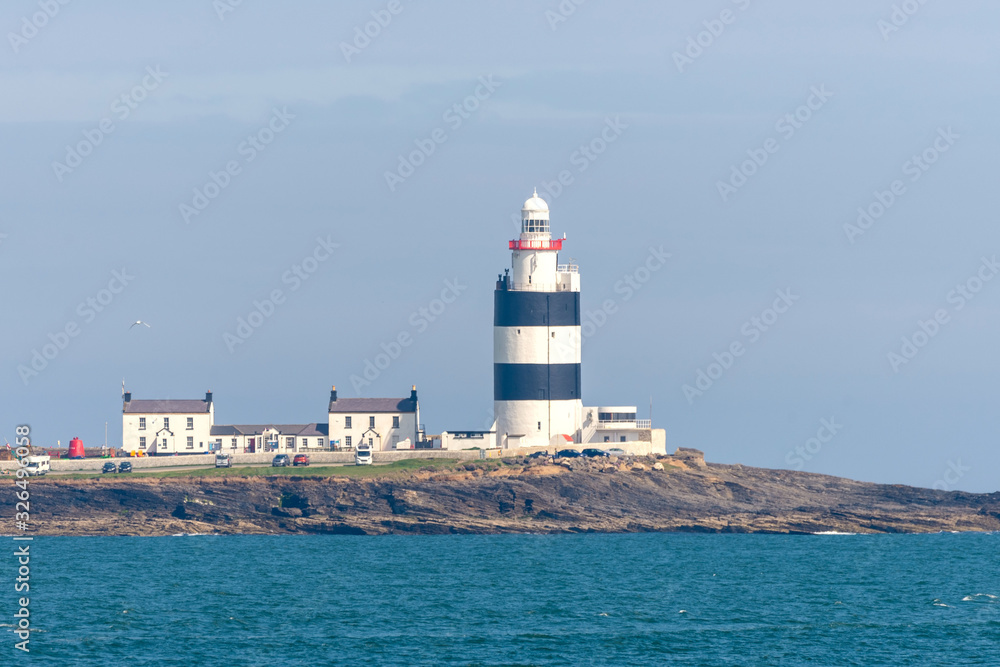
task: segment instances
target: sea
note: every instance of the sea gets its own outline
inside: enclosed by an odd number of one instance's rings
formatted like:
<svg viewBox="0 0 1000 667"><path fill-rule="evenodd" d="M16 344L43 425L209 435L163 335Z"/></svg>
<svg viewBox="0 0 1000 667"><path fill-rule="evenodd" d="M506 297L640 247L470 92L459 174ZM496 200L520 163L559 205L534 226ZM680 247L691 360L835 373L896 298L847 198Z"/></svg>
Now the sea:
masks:
<svg viewBox="0 0 1000 667"><path fill-rule="evenodd" d="M30 545L30 654L15 649L11 613L0 617L3 665L222 665L957 665L1000 665L1000 534L853 535L849 534L769 535L648 533L472 536L293 536L37 537ZM2 567L12 584L17 566L10 556ZM3 584L6 609L13 609L12 585Z"/></svg>

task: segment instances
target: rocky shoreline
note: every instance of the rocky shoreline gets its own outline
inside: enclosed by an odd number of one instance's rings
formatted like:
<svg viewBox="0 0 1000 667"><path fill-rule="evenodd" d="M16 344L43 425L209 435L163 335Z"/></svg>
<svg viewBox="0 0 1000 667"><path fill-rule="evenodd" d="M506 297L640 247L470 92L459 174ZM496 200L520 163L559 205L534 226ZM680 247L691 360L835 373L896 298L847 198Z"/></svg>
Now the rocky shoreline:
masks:
<svg viewBox="0 0 1000 667"><path fill-rule="evenodd" d="M568 459L549 462L520 459L428 465L416 471L366 478L303 475L81 479L45 478L31 481L31 526L37 535L169 535L181 533L249 534L475 534L681 531L757 533L1000 531L1000 493L984 494L939 491L899 485L880 485L809 473L706 463L700 451L681 449L672 456L603 460ZM6 516L15 514L13 493L0 497Z"/></svg>

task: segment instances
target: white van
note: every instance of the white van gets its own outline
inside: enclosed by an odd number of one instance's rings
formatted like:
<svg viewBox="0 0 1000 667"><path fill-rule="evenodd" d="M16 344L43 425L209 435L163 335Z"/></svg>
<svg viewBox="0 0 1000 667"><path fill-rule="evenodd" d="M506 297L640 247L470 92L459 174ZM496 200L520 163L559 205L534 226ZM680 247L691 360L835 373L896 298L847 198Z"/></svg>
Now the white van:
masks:
<svg viewBox="0 0 1000 667"><path fill-rule="evenodd" d="M356 465L372 465L372 450L370 446L366 445L359 445L356 451Z"/></svg>
<svg viewBox="0 0 1000 667"><path fill-rule="evenodd" d="M28 475L40 476L45 474L50 471L50 463L51 457L46 455L47 456L29 456L23 459L25 466L24 466Z"/></svg>

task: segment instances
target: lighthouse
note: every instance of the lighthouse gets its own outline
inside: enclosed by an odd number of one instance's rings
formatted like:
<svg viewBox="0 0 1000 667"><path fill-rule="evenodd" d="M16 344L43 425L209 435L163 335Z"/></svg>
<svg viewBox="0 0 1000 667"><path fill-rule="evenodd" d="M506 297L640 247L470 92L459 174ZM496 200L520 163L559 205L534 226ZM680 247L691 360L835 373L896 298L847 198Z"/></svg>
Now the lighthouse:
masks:
<svg viewBox="0 0 1000 667"><path fill-rule="evenodd" d="M521 232L518 238L509 242L512 258L511 267L499 276L495 292L494 317L494 408L497 442L502 447L562 445L571 442L580 443L582 418L580 284L578 266L571 264L559 264L558 258L564 239L552 239L548 205L536 193L523 204L521 215Z"/></svg>

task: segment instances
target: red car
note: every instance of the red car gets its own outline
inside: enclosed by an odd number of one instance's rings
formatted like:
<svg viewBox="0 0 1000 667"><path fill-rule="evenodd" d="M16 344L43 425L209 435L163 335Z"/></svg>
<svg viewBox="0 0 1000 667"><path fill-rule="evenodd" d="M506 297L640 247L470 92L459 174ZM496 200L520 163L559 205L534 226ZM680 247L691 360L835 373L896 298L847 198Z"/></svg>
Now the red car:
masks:
<svg viewBox="0 0 1000 667"><path fill-rule="evenodd" d="M305 466L309 466L309 459L308 455L304 454L295 454L293 461L293 466L298 466L300 465Z"/></svg>

